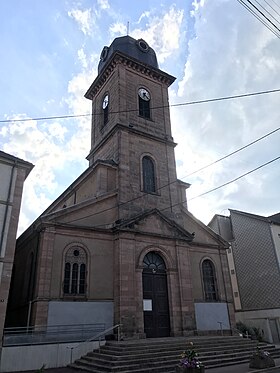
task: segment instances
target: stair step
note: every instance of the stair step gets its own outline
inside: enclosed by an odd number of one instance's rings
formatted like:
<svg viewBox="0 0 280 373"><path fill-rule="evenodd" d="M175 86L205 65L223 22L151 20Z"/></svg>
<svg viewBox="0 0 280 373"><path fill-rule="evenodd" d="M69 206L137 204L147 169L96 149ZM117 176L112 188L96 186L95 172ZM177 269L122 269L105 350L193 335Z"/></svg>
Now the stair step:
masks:
<svg viewBox="0 0 280 373"><path fill-rule="evenodd" d="M120 349L116 349L108 348L105 346L101 347L100 352L106 354L121 355L125 352L127 356L128 355L132 355L141 354L144 352L149 353L154 353L167 351L171 352L172 351L179 351L177 350L184 351L190 347L185 344L183 345L175 345L169 346L169 345L151 348L147 347L145 348L129 350L124 348ZM237 349L241 349L246 348L255 349L258 344L252 344L230 344L223 346L204 346L202 347L194 345L195 350L199 353L203 353L205 351L216 351L223 350L228 347L230 349L234 348ZM260 345L259 348L266 348L266 345Z"/></svg>
<svg viewBox="0 0 280 373"><path fill-rule="evenodd" d="M193 341L193 347L198 353L198 357L207 368L227 366L249 361L251 354L255 350L257 345L262 349L269 351L274 358L280 357L280 349L272 345L257 342L238 337L216 337L204 338L196 337L191 339L181 338L175 338L152 340L128 341L117 342L115 341L109 341L97 351L91 352L74 363L70 365L73 368L95 373L108 372L122 373L131 372L137 373L148 372L160 372L173 373L176 365L180 360L180 355L185 349L190 348L189 342Z"/></svg>

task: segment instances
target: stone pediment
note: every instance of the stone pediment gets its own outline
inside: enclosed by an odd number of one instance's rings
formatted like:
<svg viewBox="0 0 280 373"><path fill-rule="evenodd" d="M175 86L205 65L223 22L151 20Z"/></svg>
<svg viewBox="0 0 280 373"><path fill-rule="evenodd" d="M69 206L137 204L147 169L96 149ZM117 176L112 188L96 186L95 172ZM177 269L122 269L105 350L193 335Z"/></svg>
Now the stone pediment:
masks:
<svg viewBox="0 0 280 373"><path fill-rule="evenodd" d="M138 232L144 234L151 234L163 237L175 239L181 239L190 242L193 240L194 236L183 228L156 209L150 211L136 216L130 219L120 221L116 222L115 229L120 230L129 230L134 232Z"/></svg>

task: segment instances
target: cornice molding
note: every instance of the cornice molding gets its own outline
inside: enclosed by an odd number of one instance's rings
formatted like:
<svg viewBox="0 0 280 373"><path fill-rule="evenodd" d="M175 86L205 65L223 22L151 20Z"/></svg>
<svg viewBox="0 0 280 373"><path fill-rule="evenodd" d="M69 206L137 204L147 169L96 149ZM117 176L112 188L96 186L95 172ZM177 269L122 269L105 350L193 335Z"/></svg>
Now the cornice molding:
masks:
<svg viewBox="0 0 280 373"><path fill-rule="evenodd" d="M137 72L145 75L150 78L168 86L169 86L174 82L176 78L166 73L159 69L154 68L148 65L146 65L135 59L120 52L116 51L108 62L107 64L91 85L85 95L86 98L92 100L108 79L118 64L121 64Z"/></svg>
<svg viewBox="0 0 280 373"><path fill-rule="evenodd" d="M93 154L99 150L108 140L108 138L109 138L115 134L118 130L122 130L131 133L141 136L145 138L151 139L158 142L166 144L174 148L178 145L169 137L166 137L162 138L145 132L137 129L135 128L131 128L128 126L118 123L116 125L111 128L101 141L96 144L95 146L90 152L86 158L88 160L90 160Z"/></svg>

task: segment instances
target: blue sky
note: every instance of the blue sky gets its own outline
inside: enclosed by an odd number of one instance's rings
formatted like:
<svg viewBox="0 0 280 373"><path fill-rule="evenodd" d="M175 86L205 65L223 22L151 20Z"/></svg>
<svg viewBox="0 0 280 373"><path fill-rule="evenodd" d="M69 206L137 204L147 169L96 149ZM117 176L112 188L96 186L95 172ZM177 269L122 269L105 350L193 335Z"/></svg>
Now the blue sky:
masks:
<svg viewBox="0 0 280 373"><path fill-rule="evenodd" d="M67 1L43 0L12 0L0 2L0 43L2 50L0 62L0 90L1 96L0 119L14 119L31 118L69 114L82 114L90 112L90 102L82 96L96 76L100 53L104 45L109 45L114 38L126 34L128 21L129 32L132 37L145 39L156 52L161 69L177 77L170 90L170 103L176 103L280 88L279 60L280 56L280 41L235 0L197 0L129 2L122 0ZM230 101L172 108L171 113L173 136L178 145L176 151L178 177L192 184L188 192L189 210L206 224L215 213L227 214L227 208L238 209L258 214L269 215L280 211L279 186L280 178L278 161L224 188L192 200L197 195L222 184L274 158L279 156L280 133L276 133L255 145L201 172L185 178L187 174L201 167L273 130L279 126L279 92L273 94ZM19 230L25 229L88 165L85 159L90 149L90 118L0 123L0 149L36 164L25 184Z"/></svg>

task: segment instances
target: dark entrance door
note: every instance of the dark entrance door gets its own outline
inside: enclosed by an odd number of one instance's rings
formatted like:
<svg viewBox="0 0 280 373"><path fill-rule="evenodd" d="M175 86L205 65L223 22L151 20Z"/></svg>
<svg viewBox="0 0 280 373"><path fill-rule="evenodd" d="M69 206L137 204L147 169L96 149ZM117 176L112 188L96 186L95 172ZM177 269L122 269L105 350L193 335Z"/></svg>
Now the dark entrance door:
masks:
<svg viewBox="0 0 280 373"><path fill-rule="evenodd" d="M143 280L143 297L144 319L144 330L147 338L152 337L165 337L170 336L170 330L169 309L167 285L166 267L164 262L160 255L155 252L150 252L145 257L143 262L144 266L142 278Z"/></svg>

